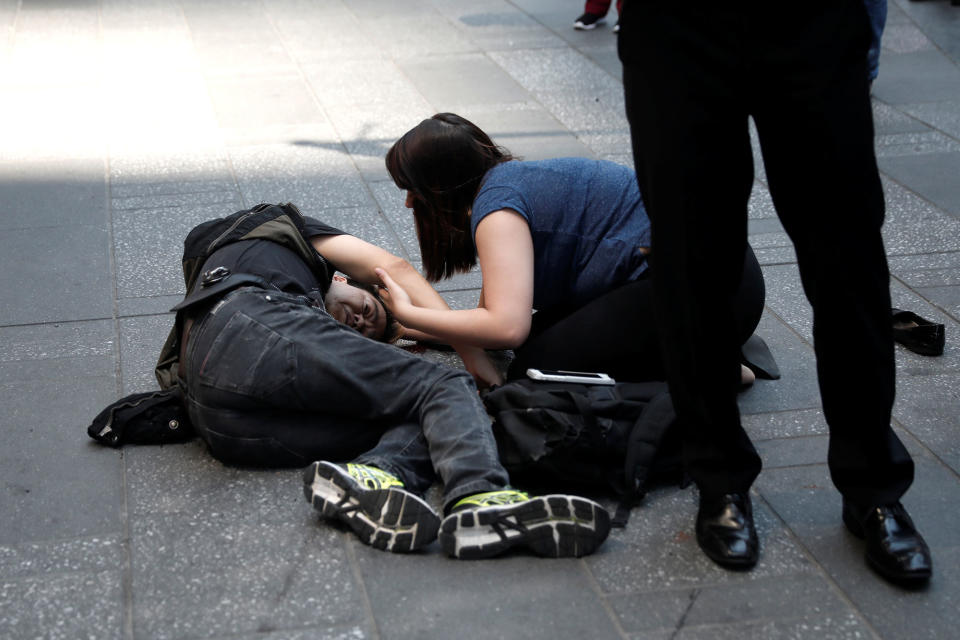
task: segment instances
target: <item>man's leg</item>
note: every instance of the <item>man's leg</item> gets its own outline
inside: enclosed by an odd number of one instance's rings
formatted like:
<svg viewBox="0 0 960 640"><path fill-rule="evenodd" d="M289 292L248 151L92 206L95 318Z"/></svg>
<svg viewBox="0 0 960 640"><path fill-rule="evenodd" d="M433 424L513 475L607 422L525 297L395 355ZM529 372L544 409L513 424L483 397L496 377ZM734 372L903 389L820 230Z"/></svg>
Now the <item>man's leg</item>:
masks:
<svg viewBox="0 0 960 640"><path fill-rule="evenodd" d="M874 136L865 57L869 34L862 2L850 0L819 11L790 16L791 23L806 34L807 47L783 46L772 34L778 30L777 15L754 31L772 38L758 45L768 52L765 77L771 78L755 101L755 118L765 161L771 194L781 220L795 245L802 282L814 314L814 341L824 414L831 433L828 460L833 480L845 499L845 520L856 534L865 535L864 519L872 517L867 557L883 574L893 578L924 579L930 575L929 553L898 501L913 481L913 461L889 425L894 396L895 365L890 317L889 276L881 233L884 209L882 189L874 155ZM889 530L899 530L891 539Z"/></svg>
<svg viewBox="0 0 960 640"><path fill-rule="evenodd" d="M594 502L589 522L580 509L576 514L543 508L543 498L529 498L514 491L505 491L509 478L499 462L490 424L468 373L435 364L395 348L368 340L333 320L327 314L286 295L251 289L237 292L195 326L188 346L190 402L200 433L215 431L236 442L267 436L282 449L302 455L305 442L327 439L330 447L343 451L344 445L388 434L369 455L357 458L386 467L389 471L361 464L344 468L326 463L313 466L307 494L314 504L343 503L332 514L356 513L359 508L376 526L348 517L342 518L370 544L395 550L409 550L422 544L426 537L403 529L409 525L397 511L409 504L419 517L422 504L401 495L403 479L415 488L430 485L424 469L423 445L444 485L446 506L478 494L514 493L513 505L523 502L531 506L521 514L494 505L471 521L477 523L492 514L489 527L501 530L507 521L525 530L522 536L505 535L510 544L532 545L529 533L549 528L561 536L554 555L590 552L604 540L610 527L606 512ZM583 537L582 531L589 528L593 548L564 542L571 537ZM423 438L412 437L412 431L393 431L396 425L419 425ZM346 424L368 434L339 433ZM241 419L255 410L260 420Z"/></svg>
<svg viewBox="0 0 960 640"><path fill-rule="evenodd" d="M758 554L748 491L760 468L760 459L741 426L735 397L741 380L733 302L746 250L746 208L753 182L752 159L743 91L751 80L740 59L744 27L742 18L727 7L664 0L625 5L619 44L637 176L652 225L653 274L658 326L663 339L668 380L683 434L685 465L702 493L697 532L701 548L718 563L737 568L753 566Z"/></svg>

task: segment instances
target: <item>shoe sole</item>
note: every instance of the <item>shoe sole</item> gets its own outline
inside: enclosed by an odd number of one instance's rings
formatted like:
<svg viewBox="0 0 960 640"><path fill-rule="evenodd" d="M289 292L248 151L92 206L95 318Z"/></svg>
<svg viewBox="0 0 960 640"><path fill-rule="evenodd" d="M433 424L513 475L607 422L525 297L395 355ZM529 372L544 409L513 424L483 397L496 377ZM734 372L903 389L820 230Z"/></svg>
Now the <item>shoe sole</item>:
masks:
<svg viewBox="0 0 960 640"><path fill-rule="evenodd" d="M576 30L592 30L602 23L598 22L593 24L588 25L581 23L575 23L572 27Z"/></svg>
<svg viewBox="0 0 960 640"><path fill-rule="evenodd" d="M602 506L585 498L563 495L548 495L515 504L466 510L454 513L444 519L438 536L442 549L450 556L462 559L479 559L493 557L515 547L525 547L543 557L579 557L593 553L607 538L610 528L609 514Z"/></svg>
<svg viewBox="0 0 960 640"><path fill-rule="evenodd" d="M325 518L338 520L345 523L365 543L375 548L396 553L404 553L416 550L430 543L436 538L441 519L428 504L410 492L396 487L374 490L364 488L341 467L319 460L304 471L304 493L307 500Z"/></svg>

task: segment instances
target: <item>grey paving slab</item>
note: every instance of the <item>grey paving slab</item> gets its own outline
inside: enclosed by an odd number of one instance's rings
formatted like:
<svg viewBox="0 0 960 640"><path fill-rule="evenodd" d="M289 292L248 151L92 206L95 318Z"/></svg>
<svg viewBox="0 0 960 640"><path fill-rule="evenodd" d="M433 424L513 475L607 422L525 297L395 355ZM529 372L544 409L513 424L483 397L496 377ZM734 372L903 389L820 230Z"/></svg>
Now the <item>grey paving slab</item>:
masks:
<svg viewBox="0 0 960 640"><path fill-rule="evenodd" d="M226 466L212 457L201 440L197 438L187 443L159 447L149 446L129 447L124 454L128 491L128 508L132 518L153 516L174 517L198 521L207 520L237 524L288 524L313 525L316 518L303 496L301 474L299 469L257 470Z"/></svg>
<svg viewBox="0 0 960 640"><path fill-rule="evenodd" d="M323 62L333 70L341 64L359 60L374 61L384 58L384 54L374 41L363 31L360 22L344 3L289 2L271 4L268 10L288 54L300 64Z"/></svg>
<svg viewBox="0 0 960 640"><path fill-rule="evenodd" d="M118 571L117 572L80 573L0 581L0 635L12 638L38 637L67 640L80 637L114 639L122 638L122 614L121 577Z"/></svg>
<svg viewBox="0 0 960 640"><path fill-rule="evenodd" d="M124 395L157 389L158 385L154 373L154 369L161 349L174 321L173 314L166 313L161 315L143 316L118 319L121 377Z"/></svg>
<svg viewBox="0 0 960 640"><path fill-rule="evenodd" d="M119 531L122 500L119 460L87 437L85 428L103 406L116 397L115 358L110 322L72 323L68 326L33 326L2 329L3 354L0 363L0 406L5 407L0 417L0 474L3 486L0 502L5 517L0 522L0 545L112 533Z"/></svg>
<svg viewBox="0 0 960 640"><path fill-rule="evenodd" d="M958 270L960 270L960 252L946 252L911 256L892 256L887 259L892 274L907 286L913 287L936 286L948 286L960 284Z"/></svg>
<svg viewBox="0 0 960 640"><path fill-rule="evenodd" d="M380 210L387 220L391 228L401 242L404 251L403 256L411 261L419 261L421 257L420 249L413 220L412 210L408 209L404 206L405 198L405 192L400 190L392 181L376 181L368 184L379 206Z"/></svg>
<svg viewBox="0 0 960 640"><path fill-rule="evenodd" d="M473 104L521 102L529 101L532 96L487 56L478 53L438 57L434 56L402 60L399 64L400 68L412 82L420 93L433 105L456 104Z"/></svg>
<svg viewBox="0 0 960 640"><path fill-rule="evenodd" d="M876 136L880 136L903 133L920 133L930 131L931 127L919 119L910 116L904 109L910 105L900 105L896 107L885 104L877 100L872 100Z"/></svg>
<svg viewBox="0 0 960 640"><path fill-rule="evenodd" d="M667 487L651 492L639 507L633 508L628 526L623 529L615 529L599 554L589 557L586 561L604 594L636 593L640 597L647 593L678 589L711 586L725 586L729 588L768 578L795 579L798 575L816 573L817 568L792 538L790 534L760 501L753 500L758 534L763 542L760 561L753 571L746 573L724 571L706 558L698 548L693 530L697 506L696 490Z"/></svg>
<svg viewBox="0 0 960 640"><path fill-rule="evenodd" d="M0 217L0 225L4 229L45 228L70 226L78 224L106 227L106 208L105 165L101 158L5 162L0 163L0 191L4 204Z"/></svg>
<svg viewBox="0 0 960 640"><path fill-rule="evenodd" d="M134 590L133 627L138 635L154 638L200 638L329 626L364 626L366 610L363 596L341 547L344 535L327 527L239 522L213 514L208 518L147 517L138 519L131 528L132 586Z"/></svg>
<svg viewBox="0 0 960 640"><path fill-rule="evenodd" d="M960 215L950 216L946 201L955 202L956 211L960 214L960 192L952 193L952 187L934 183L928 176L923 179L931 183L932 189L928 189L910 176L912 158L880 159L883 166L889 160L892 164L891 175L902 184L898 185L890 181L885 181L886 218L882 232L888 255L914 254L957 250L960 246ZM948 154L951 160L960 161L960 154ZM902 159L906 164L898 164Z"/></svg>
<svg viewBox="0 0 960 640"><path fill-rule="evenodd" d="M898 392L894 416L901 425L922 442L956 473L960 474L960 444L957 440L956 435L960 429L960 418L956 410L960 403L960 374L934 376L901 376L898 382Z"/></svg>
<svg viewBox="0 0 960 640"><path fill-rule="evenodd" d="M490 135L497 144L507 147L513 154L527 160L533 160L569 156L594 157L594 153L584 142L562 125L550 111L534 106L520 104L518 108L510 109L474 107L461 111L460 114L475 123Z"/></svg>
<svg viewBox="0 0 960 640"><path fill-rule="evenodd" d="M122 197L192 193L211 191L228 191L237 187L224 152L218 150L213 152L151 153L137 153L125 155L113 155L110 159L110 184L112 197Z"/></svg>
<svg viewBox="0 0 960 640"><path fill-rule="evenodd" d="M207 84L221 127L236 129L254 129L272 125L322 123L326 120L308 87L299 74L280 75L269 74L264 77L244 75L236 76L216 76L207 78Z"/></svg>
<svg viewBox="0 0 960 640"><path fill-rule="evenodd" d="M36 229L24 228L6 230L0 238L0 253L3 257L5 272L0 288L0 299L5 300L0 310L0 325L36 322L49 322L103 318L111 316L113 306L110 293L110 261L107 231L102 223L95 225L75 224L68 233L38 233Z"/></svg>
<svg viewBox="0 0 960 640"><path fill-rule="evenodd" d="M405 11L402 15L384 13L383 9L388 5L400 9L395 3L375 2L375 10L380 17L367 17L362 22L362 29L367 37L378 45L387 56L398 59L422 56L428 54L453 54L479 51L477 44L465 33L452 24L449 20L431 9L415 15ZM351 11L360 12L359 3L352 3ZM422 37L427 33L431 34L429 38Z"/></svg>
<svg viewBox="0 0 960 640"><path fill-rule="evenodd" d="M882 637L938 637L949 633L957 613L949 595L957 581L955 540L950 532L955 510L947 507L956 500L958 493L957 478L941 465L925 458L917 458L917 478L912 489L904 498L904 503L933 549L936 577L928 590L914 592L904 591L877 579L863 561L863 544L846 531L840 521L840 498L830 483L825 465L770 470L763 473L757 483L759 491L796 534L801 542L825 568L840 588ZM950 513L937 515L939 509L949 509Z"/></svg>
<svg viewBox="0 0 960 640"><path fill-rule="evenodd" d="M375 208L359 207L343 209L326 209L318 216L326 223L378 246L398 256L407 257L405 247L401 242L386 218Z"/></svg>
<svg viewBox="0 0 960 640"><path fill-rule="evenodd" d="M620 637L581 561L574 559L547 560L523 555L509 556L489 562L462 563L442 555L435 544L430 553L414 556L391 556L387 558L367 547L358 546L356 550L358 570L364 582L373 615L383 638L463 637L483 628L483 635L490 637L571 637L616 638ZM499 611L512 611L519 608L525 612L522 627L511 615L495 615ZM471 597L464 598L458 584L469 590Z"/></svg>
<svg viewBox="0 0 960 640"><path fill-rule="evenodd" d="M239 201L212 204L176 206L157 208L116 211L113 216L114 244L117 294L122 297L140 297L154 295L175 295L183 292L184 288L181 261L183 250L183 240L194 226L209 219L225 216L241 208Z"/></svg>
<svg viewBox="0 0 960 640"><path fill-rule="evenodd" d="M870 638L873 634L872 629L857 615L850 613L837 616L823 615L818 611L804 618L792 618L720 625L708 625L680 629L678 633L671 637L681 640L733 640L746 637L776 640L811 637L832 640Z"/></svg>
<svg viewBox="0 0 960 640"><path fill-rule="evenodd" d="M960 47L957 42L960 37L960 28L957 23L955 12L950 5L938 2L911 2L901 1L896 4L910 20L919 27L930 40L945 54L955 61L960 59Z"/></svg>
<svg viewBox="0 0 960 640"><path fill-rule="evenodd" d="M931 126L955 139L960 138L960 116L958 112L960 108L960 101L949 101L910 105L906 104L899 107L903 112Z"/></svg>
<svg viewBox="0 0 960 640"><path fill-rule="evenodd" d="M954 317L960 317L960 287L952 286L948 287L927 287L919 288L918 291L926 298L935 304L948 312Z"/></svg>
<svg viewBox="0 0 960 640"><path fill-rule="evenodd" d="M767 343L782 375L780 380L767 380L759 379L749 388L741 392L738 397L741 413L748 414L770 411L782 411L820 407L819 391L816 380L815 359L812 348L798 337L794 331L769 313L765 312L755 333ZM767 279L767 298L769 307L775 310L770 291L780 284ZM764 267L765 270L780 267Z"/></svg>
<svg viewBox="0 0 960 640"><path fill-rule="evenodd" d="M245 203L249 206L262 202L290 201L296 203L305 213L325 209L369 205L372 200L349 156L341 150L312 145L269 145L250 147L236 147L229 151Z"/></svg>
<svg viewBox="0 0 960 640"><path fill-rule="evenodd" d="M934 50L912 52L899 54L888 51L884 52L881 62L883 71L872 86L872 95L889 104L906 104L960 99L960 72L953 63Z"/></svg>
<svg viewBox="0 0 960 640"><path fill-rule="evenodd" d="M536 17L517 9L514 3L497 0L485 0L481 2L466 0L456 0L452 2L433 2L435 8L466 34L470 40L485 50L496 50L516 48L536 48L558 46L563 44L557 35L543 25Z"/></svg>
<svg viewBox="0 0 960 640"><path fill-rule="evenodd" d="M304 74L320 104L325 107L348 105L383 104L390 106L422 102L423 96L414 84L405 74L402 67L395 61L387 59L364 60L346 59L333 65L328 63L302 65Z"/></svg>

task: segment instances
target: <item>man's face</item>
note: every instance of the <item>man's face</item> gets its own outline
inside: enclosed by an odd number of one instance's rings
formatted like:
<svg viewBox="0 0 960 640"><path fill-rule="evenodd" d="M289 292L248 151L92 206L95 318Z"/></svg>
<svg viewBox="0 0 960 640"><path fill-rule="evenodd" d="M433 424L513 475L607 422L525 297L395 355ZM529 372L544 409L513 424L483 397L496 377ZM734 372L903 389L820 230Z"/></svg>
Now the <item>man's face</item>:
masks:
<svg viewBox="0 0 960 640"><path fill-rule="evenodd" d="M329 314L338 321L356 330L364 336L378 341L384 334L386 329L386 316L381 304L373 295L362 289L350 285L339 280L334 280L324 299L325 306Z"/></svg>

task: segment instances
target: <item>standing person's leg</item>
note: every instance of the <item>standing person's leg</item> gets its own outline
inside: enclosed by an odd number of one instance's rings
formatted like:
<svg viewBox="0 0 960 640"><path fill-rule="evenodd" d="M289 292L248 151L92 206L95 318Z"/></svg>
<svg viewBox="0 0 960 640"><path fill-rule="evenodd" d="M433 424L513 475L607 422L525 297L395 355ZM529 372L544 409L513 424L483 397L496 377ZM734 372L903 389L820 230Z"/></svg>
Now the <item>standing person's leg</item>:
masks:
<svg viewBox="0 0 960 640"><path fill-rule="evenodd" d="M768 51L765 88L756 98L755 117L773 200L785 228L795 244L802 284L813 309L815 350L824 414L831 433L828 459L833 481L845 499L845 519L854 531L863 534L861 521L878 507L894 509L882 517L904 533L898 539L899 552L882 551L888 545L875 538L868 545L868 559L886 575L896 578L925 578L931 574L928 551L897 503L913 480L913 461L889 425L895 390L895 365L890 314L889 277L881 230L884 214L883 194L874 154L874 136L865 55L870 36L862 2L851 0L786 18L805 35L802 47L774 36L782 16L771 15L755 29L761 49Z"/></svg>
<svg viewBox="0 0 960 640"><path fill-rule="evenodd" d="M652 250L656 258L653 277L659 329L663 337L668 380L683 433L685 465L702 493L697 525L698 543L711 558L727 567L750 567L757 561L758 549L748 491L762 464L740 423L736 397L741 375L733 305L746 247L746 208L753 181L747 114L742 94L750 80L742 66L743 16L725 6L663 2L626 3L618 47L624 66L624 85L638 180L652 224Z"/></svg>

